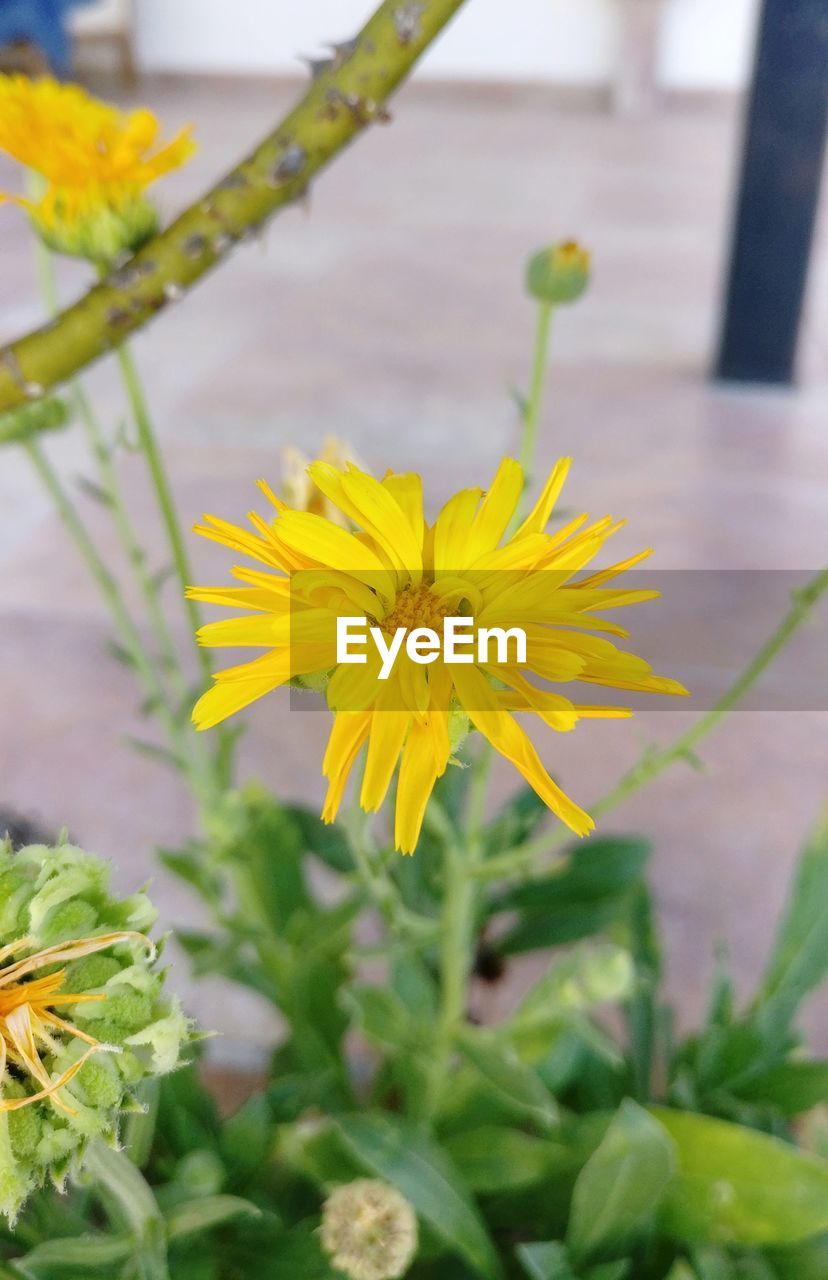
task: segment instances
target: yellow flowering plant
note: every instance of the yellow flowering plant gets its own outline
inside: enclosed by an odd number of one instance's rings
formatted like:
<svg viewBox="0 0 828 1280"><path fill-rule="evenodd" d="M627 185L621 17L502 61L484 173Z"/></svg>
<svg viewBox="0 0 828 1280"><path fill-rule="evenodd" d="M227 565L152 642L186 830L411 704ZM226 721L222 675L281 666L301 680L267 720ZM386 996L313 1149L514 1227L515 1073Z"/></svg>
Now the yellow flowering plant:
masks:
<svg viewBox="0 0 828 1280"><path fill-rule="evenodd" d="M175 935L197 978L222 978L278 1011L282 1024L259 1089L233 1116L220 1115L196 1063L191 1023L165 989L147 933L155 916L144 893L117 899L104 864L69 843L0 845L0 1215L0 1279L328 1280L803 1280L826 1272L828 1164L802 1117L828 1097L826 1064L805 1057L794 1027L797 1008L828 971L821 905L828 891L828 830L823 818L806 847L768 968L744 1006L721 972L706 1020L693 1036L674 1038L664 1005L660 937L646 877L649 841L612 832L607 814L675 763L697 763L700 744L760 676L828 588L828 571L815 576L732 686L672 742L650 746L602 798L573 769L567 743L601 717L621 739L633 697L685 698L683 686L638 655L658 587L634 572L650 551L614 558L607 548L622 522L560 509L570 458L535 477L553 315L588 295L592 256L573 239L543 247L528 260L524 282L538 318L529 385L501 465L437 505L418 474L398 471L391 441L368 464L334 436L313 456L287 449L247 527L207 514L195 532L217 544L214 585L198 585L127 335L181 293L269 214L301 194L315 171L360 129L384 117L384 98L462 2L384 3L357 39L335 46L298 109L223 181L162 232L147 188L190 156L188 131L165 143L149 111L122 112L72 86L0 78L0 149L41 177L37 190L15 195L33 225L50 320L44 329L4 349L0 365L0 443L26 452L108 608L122 660L156 729L134 745L176 771L193 801L198 827L185 847L160 852L161 864L197 894L207 923ZM297 804L241 772L234 746L249 714L279 716L286 750L309 701L332 717L317 803ZM125 434L102 423L77 375L88 359L111 349L123 378L134 448L153 487L170 566L151 562L119 465ZM113 572L47 442L74 418L87 439L93 481L132 582ZM63 313L51 269L55 251L85 258L95 278L88 296ZM483 994L527 955L532 966L495 1021ZM502 760L520 780L500 808L491 803L491 776ZM176 606L183 606L194 653L179 653ZM214 675L211 651L240 651ZM239 558L227 583L225 549ZM205 622L203 607L233 611Z"/></svg>
<svg viewBox="0 0 828 1280"><path fill-rule="evenodd" d="M158 212L147 195L147 188L163 175L185 164L195 148L187 129L165 144L159 142L160 125L153 113L143 108L127 114L93 97L77 85L61 83L49 77L34 81L21 74L0 76L0 150L40 176L44 188L36 197L0 195L0 199L13 199L26 209L37 232L53 250L105 264L146 242L158 228Z"/></svg>

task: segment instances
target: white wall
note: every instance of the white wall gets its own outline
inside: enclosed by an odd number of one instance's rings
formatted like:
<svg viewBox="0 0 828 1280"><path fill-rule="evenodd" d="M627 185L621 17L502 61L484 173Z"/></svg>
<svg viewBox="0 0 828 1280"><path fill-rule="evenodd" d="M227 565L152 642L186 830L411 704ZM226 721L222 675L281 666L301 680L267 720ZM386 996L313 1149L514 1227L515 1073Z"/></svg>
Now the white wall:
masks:
<svg viewBox="0 0 828 1280"><path fill-rule="evenodd" d="M353 35L372 9L372 0L135 0L138 58L145 70L276 73L297 71L299 54L312 54L325 41ZM622 6L640 4L647 0L471 0L423 60L421 74L482 79L526 79L590 85L606 84L612 76ZM686 88L733 88L743 83L749 59L758 0L664 0L659 75L665 85Z"/></svg>

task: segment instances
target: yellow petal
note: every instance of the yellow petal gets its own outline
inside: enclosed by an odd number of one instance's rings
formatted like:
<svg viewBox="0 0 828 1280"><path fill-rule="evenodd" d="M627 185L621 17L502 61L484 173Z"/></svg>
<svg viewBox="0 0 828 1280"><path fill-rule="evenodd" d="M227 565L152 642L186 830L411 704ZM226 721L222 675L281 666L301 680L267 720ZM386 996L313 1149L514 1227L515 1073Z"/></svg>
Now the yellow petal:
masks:
<svg viewBox="0 0 828 1280"><path fill-rule="evenodd" d="M509 713L500 709L495 692L484 676L473 667L456 666L454 670L454 683L460 700L472 722L497 751L511 761L548 807L577 835L584 835L595 826L588 814L577 806L549 777L528 737Z"/></svg>

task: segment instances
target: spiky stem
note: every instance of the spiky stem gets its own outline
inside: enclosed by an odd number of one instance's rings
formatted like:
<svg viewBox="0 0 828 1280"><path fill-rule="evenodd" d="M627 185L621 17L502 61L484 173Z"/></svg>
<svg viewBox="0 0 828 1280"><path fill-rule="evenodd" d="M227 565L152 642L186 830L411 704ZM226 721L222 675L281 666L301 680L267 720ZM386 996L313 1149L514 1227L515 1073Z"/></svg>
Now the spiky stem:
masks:
<svg viewBox="0 0 828 1280"><path fill-rule="evenodd" d="M368 124L388 119L383 104L465 0L385 0L355 39L336 47L333 58L316 67L315 79L297 106L263 142L229 174L123 266L112 273L51 323L0 350L0 413L34 398L116 347L227 256L232 245L254 232L276 211L304 195L310 180Z"/></svg>

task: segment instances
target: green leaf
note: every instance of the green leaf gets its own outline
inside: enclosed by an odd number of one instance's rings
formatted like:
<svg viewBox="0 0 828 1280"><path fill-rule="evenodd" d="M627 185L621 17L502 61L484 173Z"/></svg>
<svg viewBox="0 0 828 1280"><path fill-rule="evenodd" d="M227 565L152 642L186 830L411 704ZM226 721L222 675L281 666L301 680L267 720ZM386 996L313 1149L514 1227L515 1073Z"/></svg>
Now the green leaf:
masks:
<svg viewBox="0 0 828 1280"><path fill-rule="evenodd" d="M390 989L371 986L354 986L343 991L343 1001L346 1008L352 1010L357 1023L366 1038L378 1044L394 1050L398 1049L409 1040L412 1034L411 1020L405 1007L394 991Z"/></svg>
<svg viewBox="0 0 828 1280"><path fill-rule="evenodd" d="M240 940L232 935L211 935L188 929L178 928L175 935L176 941L191 959L194 976L199 977L219 974L255 991L269 1000L276 1001L277 995L269 977L258 963L245 958Z"/></svg>
<svg viewBox="0 0 828 1280"><path fill-rule="evenodd" d="M778 1065L751 1077L738 1087L739 1096L749 1100L772 1105L789 1117L801 1115L828 1099L828 1061L790 1061Z"/></svg>
<svg viewBox="0 0 828 1280"><path fill-rule="evenodd" d="M677 1175L662 1209L662 1225L669 1235L682 1240L760 1245L791 1243L828 1230L828 1162L766 1135L707 1116L656 1108L653 1113L675 1142L678 1164Z"/></svg>
<svg viewBox="0 0 828 1280"><path fill-rule="evenodd" d="M824 1280L828 1273L828 1234L793 1245L773 1248L766 1251L779 1280Z"/></svg>
<svg viewBox="0 0 828 1280"><path fill-rule="evenodd" d="M483 831L483 843L484 855L488 857L502 853L519 846L527 841L537 830L548 813L547 807L532 788L525 787L509 800Z"/></svg>
<svg viewBox="0 0 828 1280"><path fill-rule="evenodd" d="M605 1264L590 1268L584 1275L584 1280L623 1280L630 1275L630 1264L628 1260L618 1260L620 1261Z"/></svg>
<svg viewBox="0 0 828 1280"><path fill-rule="evenodd" d="M560 1242L539 1242L519 1245L516 1249L516 1256L530 1280L578 1280L570 1265L566 1248Z"/></svg>
<svg viewBox="0 0 828 1280"><path fill-rule="evenodd" d="M564 959L554 961L546 972L530 990L518 1008L509 1025L511 1034L521 1057L536 1062L552 1049L568 1023L602 1004L626 999L633 990L635 976L630 954L622 948L606 944L601 946L582 946Z"/></svg>
<svg viewBox="0 0 828 1280"><path fill-rule="evenodd" d="M19 1274L33 1280L52 1280L54 1276L76 1273L80 1276L103 1269L109 1271L112 1265L130 1259L134 1248L132 1236L84 1236L75 1238L50 1240L37 1246L21 1258L15 1260L14 1267Z"/></svg>
<svg viewBox="0 0 828 1280"><path fill-rule="evenodd" d="M445 1139L444 1145L457 1169L470 1189L478 1194L498 1193L544 1182L560 1164L567 1169L572 1162L568 1148L505 1126L485 1125L478 1128L461 1132Z"/></svg>
<svg viewBox="0 0 828 1280"><path fill-rule="evenodd" d="M628 1241L647 1226L664 1198L674 1174L675 1162L671 1141L657 1121L634 1102L628 1100L622 1104L599 1147L583 1168L575 1185L567 1240L574 1258L584 1258L608 1247Z"/></svg>
<svg viewBox="0 0 828 1280"><path fill-rule="evenodd" d="M518 912L520 917L498 944L503 953L512 954L574 942L599 932L628 911L631 901L631 891L638 882L651 851L649 841L625 837L596 837L574 851L563 870L546 878L516 886L494 900L490 908L491 913Z"/></svg>
<svg viewBox="0 0 828 1280"><path fill-rule="evenodd" d="M521 1061L512 1045L491 1029L464 1026L457 1031L455 1039L463 1054L498 1093L502 1095L516 1111L545 1129L554 1128L558 1122L558 1109L554 1099L533 1069Z"/></svg>
<svg viewBox="0 0 828 1280"><path fill-rule="evenodd" d="M261 787L252 783L243 792L245 820L242 830L225 850L225 857L243 864L255 890L254 900L245 904L248 911L260 914L263 921L278 934L284 931L298 912L313 914L314 904L305 882L302 863L304 851L302 834L296 821Z"/></svg>
<svg viewBox="0 0 828 1280"><path fill-rule="evenodd" d="M273 1140L272 1126L274 1119L274 1108L269 1095L257 1095L251 1098L223 1123L220 1139L220 1152L222 1160L235 1185L240 1181L246 1182L253 1178L269 1158Z"/></svg>
<svg viewBox="0 0 828 1280"><path fill-rule="evenodd" d="M169 1280L164 1219L151 1189L139 1170L133 1165L125 1154L111 1149L98 1138L88 1149L83 1165L94 1181L96 1193L103 1202L114 1225L120 1230L128 1230L134 1235L133 1252L135 1273L139 1280Z"/></svg>
<svg viewBox="0 0 828 1280"><path fill-rule="evenodd" d="M260 1211L255 1205L239 1197L227 1195L214 1195L194 1199L177 1205L166 1215L168 1240L172 1241L207 1231L239 1216L258 1216Z"/></svg>
<svg viewBox="0 0 828 1280"><path fill-rule="evenodd" d="M462 1180L445 1151L420 1130L401 1121L395 1122L390 1117L366 1115L343 1117L338 1123L343 1140L350 1151L371 1173L396 1187L409 1201L416 1211L448 1248L454 1251L487 1280L502 1280L502 1268L483 1221Z"/></svg>
<svg viewBox="0 0 828 1280"><path fill-rule="evenodd" d="M828 817L820 823L800 858L775 946L756 1000L756 1006L765 1022L779 1028L787 1026L805 996L818 986L828 972L828 912L824 909L828 898Z"/></svg>
<svg viewBox="0 0 828 1280"><path fill-rule="evenodd" d="M298 805L285 806L284 811L296 824L305 850L313 854L334 870L341 873L348 873L354 871L354 862L345 837L340 827L323 823L317 812L306 807Z"/></svg>
<svg viewBox="0 0 828 1280"><path fill-rule="evenodd" d="M666 1280L697 1280L697 1277L688 1264L682 1260L678 1260L673 1266L668 1274Z"/></svg>
<svg viewBox="0 0 828 1280"><path fill-rule="evenodd" d="M220 892L220 884L214 871L207 864L204 851L200 849L160 849L156 855L165 867L196 890L205 901L215 904Z"/></svg>

